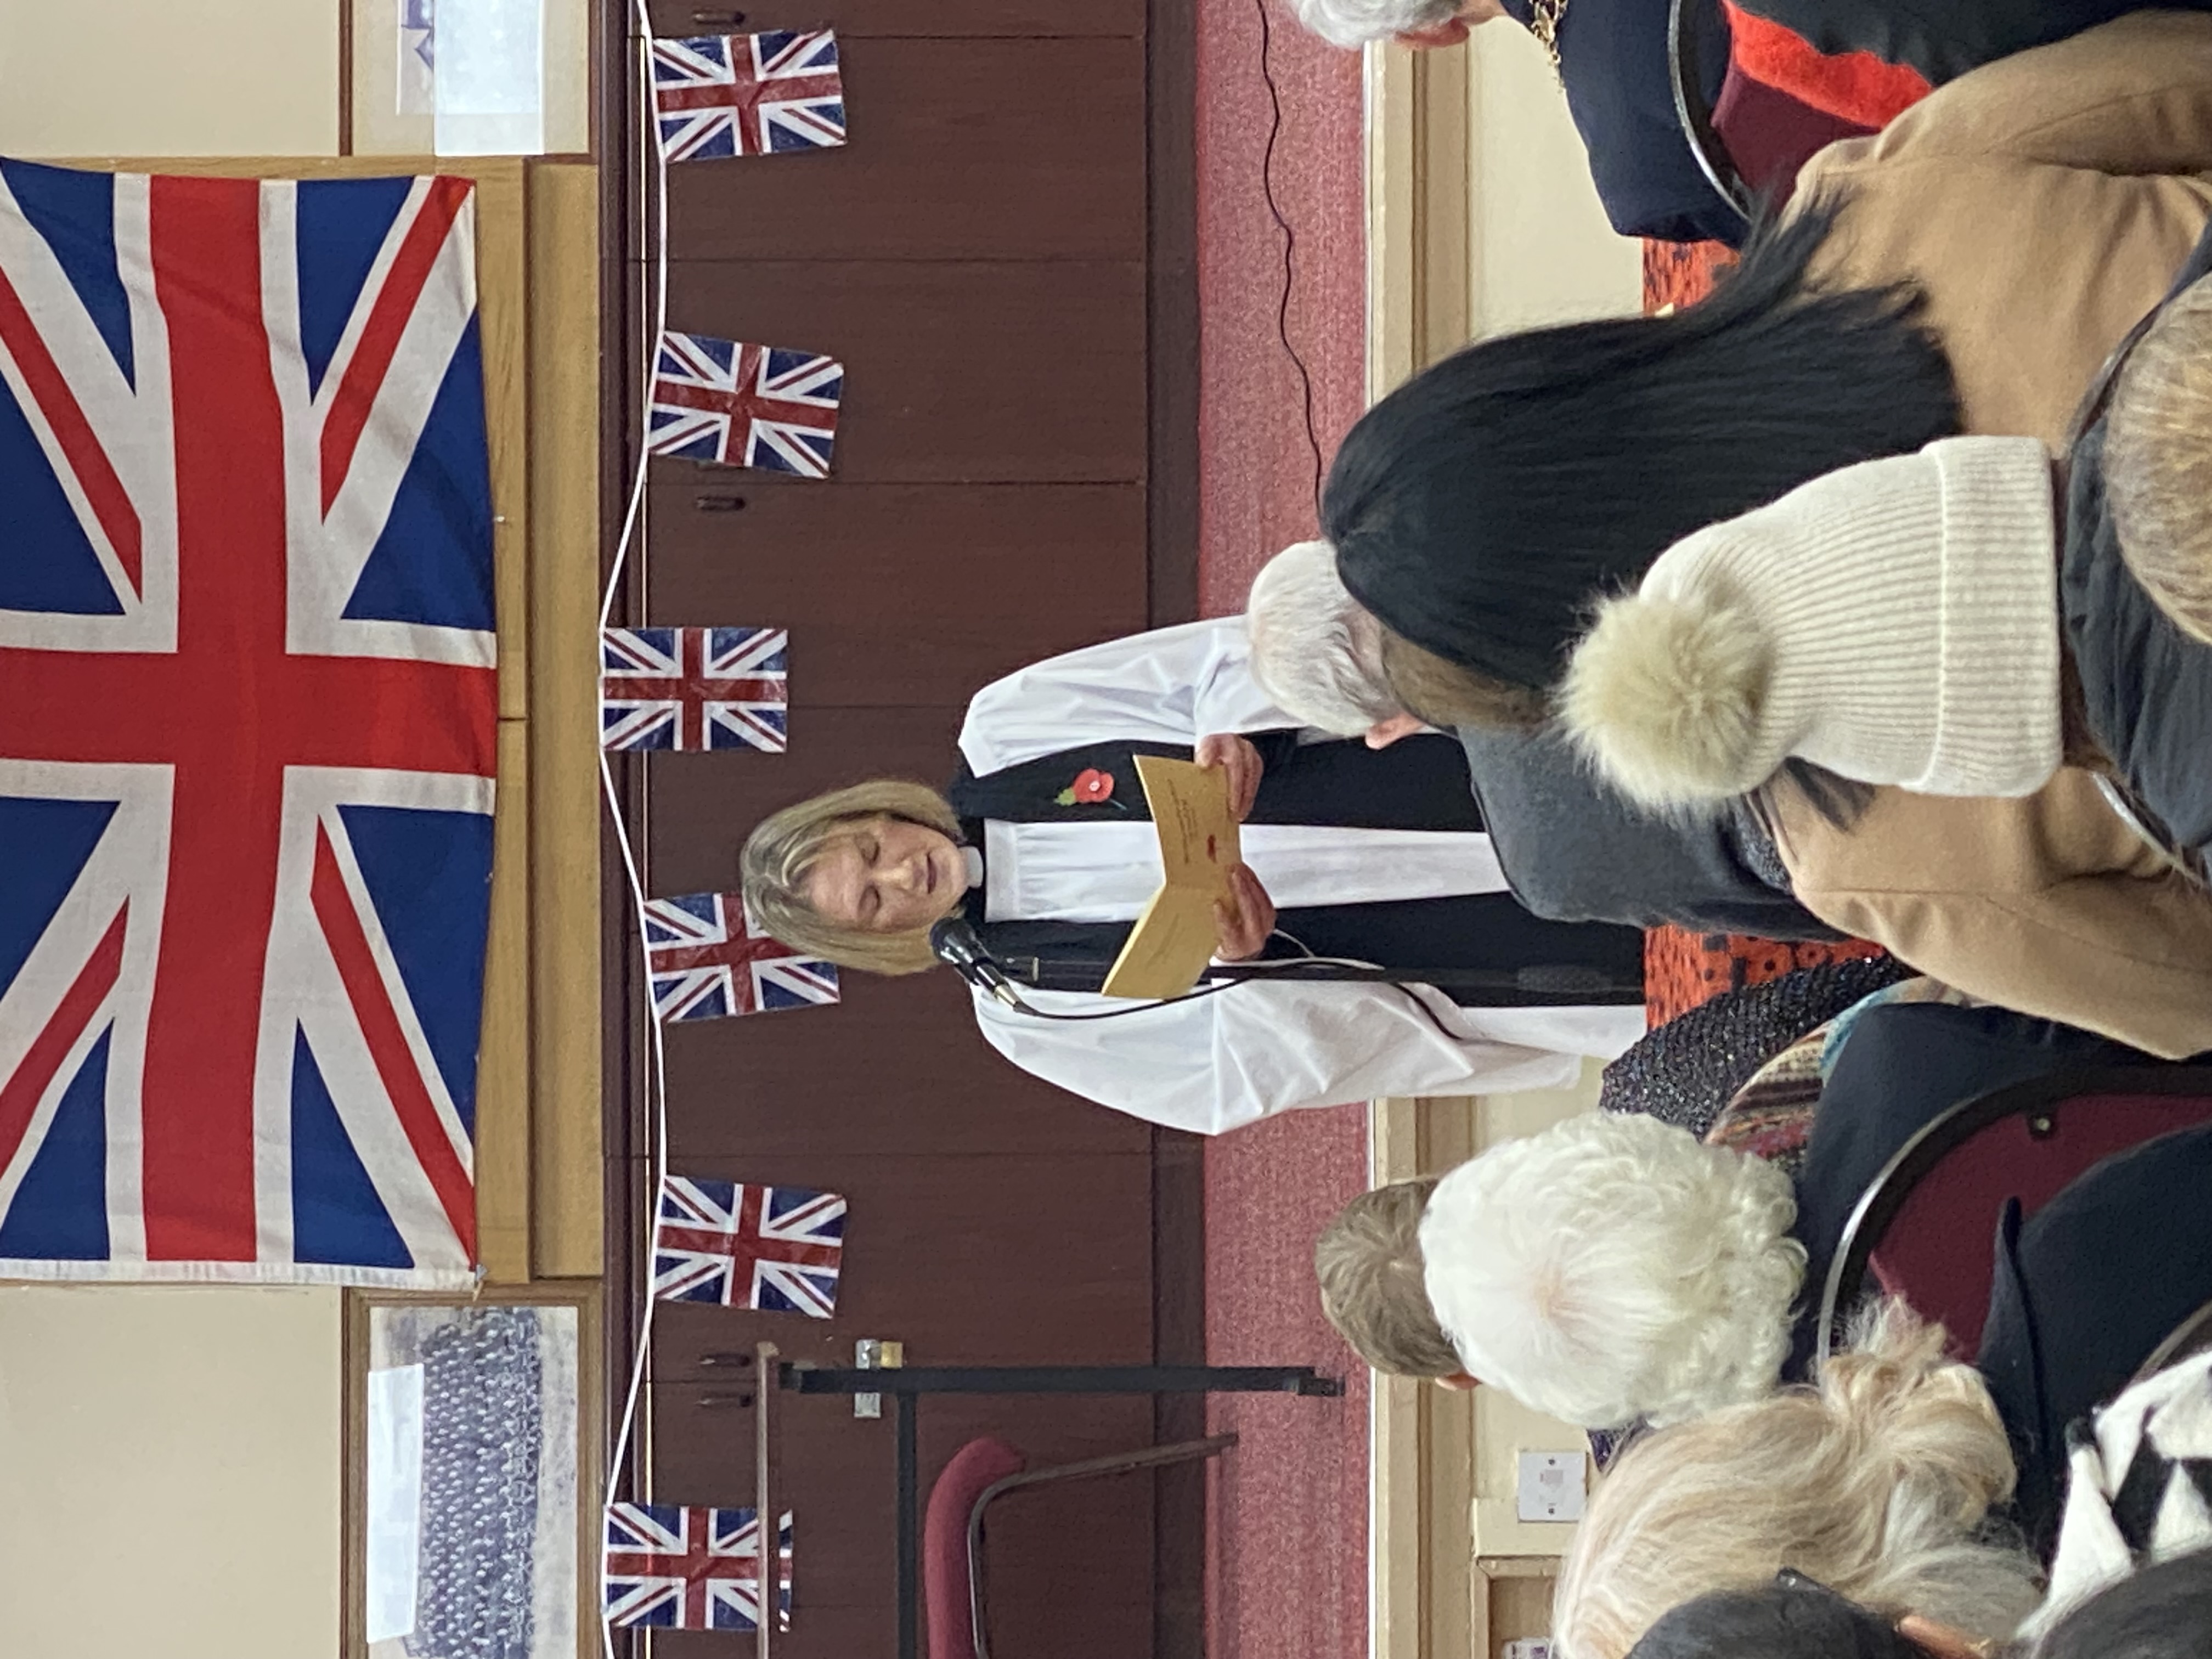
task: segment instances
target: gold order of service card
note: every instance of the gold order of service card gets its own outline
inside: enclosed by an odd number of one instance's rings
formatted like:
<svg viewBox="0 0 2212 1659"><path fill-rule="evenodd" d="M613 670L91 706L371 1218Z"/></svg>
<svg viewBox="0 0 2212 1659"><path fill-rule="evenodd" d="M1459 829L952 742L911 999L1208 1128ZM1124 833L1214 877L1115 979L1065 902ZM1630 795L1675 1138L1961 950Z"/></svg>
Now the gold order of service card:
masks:
<svg viewBox="0 0 2212 1659"><path fill-rule="evenodd" d="M1178 996L1194 988L1218 945L1213 907L1217 901L1233 908L1227 872L1242 860L1238 823L1230 810L1226 769L1142 755L1134 760L1157 831L1164 879L1146 906L1101 988L1108 996L1153 999Z"/></svg>

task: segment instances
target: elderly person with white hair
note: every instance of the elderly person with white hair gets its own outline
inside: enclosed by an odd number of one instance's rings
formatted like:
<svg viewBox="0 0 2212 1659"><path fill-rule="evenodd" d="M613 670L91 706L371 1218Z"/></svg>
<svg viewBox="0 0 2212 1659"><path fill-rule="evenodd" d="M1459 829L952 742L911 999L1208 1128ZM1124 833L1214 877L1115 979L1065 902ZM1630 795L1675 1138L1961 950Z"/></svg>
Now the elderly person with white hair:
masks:
<svg viewBox="0 0 2212 1659"><path fill-rule="evenodd" d="M1633 1111L1579 1114L1532 1135L1503 1141L1441 1176L1379 1187L1352 1200L1323 1232L1315 1249L1322 1309L1342 1334L1376 1369L1395 1374L1484 1380L1539 1410L1591 1430L1674 1422L1760 1395L1809 1370L1818 1336L1815 1304L1850 1216L1866 1188L1922 1130L1959 1103L2069 1071L2155 1063L2096 1035L1995 1007L1877 997L1828 1039L1812 1126L1793 1170ZM1991 1279L1993 1351L2013 1354L1991 1376L2021 1421L2092 1404L2212 1289L2212 1247L2197 1244L2196 1204L2177 1203L2116 1242L2094 1236L2119 1200L2137 1206L2203 1174L2197 1152L2178 1140L2128 1169L2111 1159L2034 1215L1996 1255L2015 1267ZM2033 1307L2046 1331L2084 1307L2099 1310L2099 1329L2072 1341L2061 1370L2020 1365L2002 1305ZM2085 1253L2119 1284L2082 1291L2070 1261ZM1991 1212L1958 1224L1986 1237L2000 1219Z"/></svg>
<svg viewBox="0 0 2212 1659"><path fill-rule="evenodd" d="M1379 1370L1498 1387L1526 1405L1587 1429L1675 1421L1771 1391L1788 1359L1808 1251L1794 1233L1796 1204L1790 1176L1759 1158L1701 1143L1686 1130L1638 1114L1582 1113L1533 1135L1503 1141L1439 1177L1393 1183L1356 1197L1323 1232L1315 1253L1323 1310L1341 1334Z"/></svg>
<svg viewBox="0 0 2212 1659"><path fill-rule="evenodd" d="M1534 914L1559 921L1606 921L1646 927L1670 922L1702 931L1748 933L1767 938L1832 939L1839 937L1795 902L1770 840L1749 807L1685 820L1636 808L1614 790L1596 781L1570 745L1546 732L1468 726L1457 728L1473 790L1506 882ZM1422 726L1395 692L1381 654L1381 626L1343 587L1330 544L1311 540L1285 549L1261 570L1247 602L1250 676L1280 708L1306 725L1343 737L1364 736L1370 746L1383 746Z"/></svg>

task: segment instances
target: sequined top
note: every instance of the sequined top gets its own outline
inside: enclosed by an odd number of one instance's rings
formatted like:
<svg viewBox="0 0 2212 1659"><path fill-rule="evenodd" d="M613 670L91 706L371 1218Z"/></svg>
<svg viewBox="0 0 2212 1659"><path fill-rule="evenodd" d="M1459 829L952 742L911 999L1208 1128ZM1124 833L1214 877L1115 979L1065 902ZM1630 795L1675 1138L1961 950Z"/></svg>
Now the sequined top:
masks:
<svg viewBox="0 0 2212 1659"><path fill-rule="evenodd" d="M1796 970L1765 983L1720 995L1654 1030L1604 1069L1599 1104L1607 1110L1642 1112L1705 1137L1729 1101L1759 1069L1803 1036L1870 994L1908 976L1911 970L1887 957L1826 964Z"/></svg>

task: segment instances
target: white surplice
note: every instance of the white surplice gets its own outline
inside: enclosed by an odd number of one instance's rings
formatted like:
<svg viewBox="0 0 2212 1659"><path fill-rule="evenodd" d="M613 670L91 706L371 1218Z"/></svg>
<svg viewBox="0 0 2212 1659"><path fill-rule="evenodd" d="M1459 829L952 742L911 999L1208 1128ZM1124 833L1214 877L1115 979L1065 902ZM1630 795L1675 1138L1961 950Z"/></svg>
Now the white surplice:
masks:
<svg viewBox="0 0 2212 1659"><path fill-rule="evenodd" d="M1430 988L1312 981L1258 982L1097 1021L1053 1022L1021 1014L979 994L976 1014L986 1038L1016 1065L1081 1096L1167 1126L1212 1134L1282 1110L1395 1095L1495 1092L1571 1085L1584 1054L1612 1059L1644 1033L1640 1006L1462 1008ZM1152 631L1045 660L992 684L971 702L958 746L977 775L1101 741L1192 744L1205 734L1286 729L1298 723L1269 700L1251 677L1243 619L1230 617ZM1246 825L1244 853L1279 908L1501 892L1507 885L1485 834ZM987 824L986 919L1102 921L1132 918L1160 880L1156 838L1148 823ZM1051 1012L1130 1011L1128 1001L1085 993L1024 991L1024 999Z"/></svg>
<svg viewBox="0 0 2212 1659"><path fill-rule="evenodd" d="M957 744L975 775L983 775L1087 743L1127 741L1188 744L1207 734L1296 728L1301 722L1272 702L1250 674L1249 641L1241 617L1226 617L1155 629L1048 659L988 684L971 700Z"/></svg>
<svg viewBox="0 0 2212 1659"><path fill-rule="evenodd" d="M1241 853L1279 909L1480 895L1505 890L1506 884L1488 836L1480 832L1346 829L1334 826L1245 824L1240 830ZM986 921L1109 922L1134 920L1164 879L1158 834L1149 819L1060 823L986 823Z"/></svg>

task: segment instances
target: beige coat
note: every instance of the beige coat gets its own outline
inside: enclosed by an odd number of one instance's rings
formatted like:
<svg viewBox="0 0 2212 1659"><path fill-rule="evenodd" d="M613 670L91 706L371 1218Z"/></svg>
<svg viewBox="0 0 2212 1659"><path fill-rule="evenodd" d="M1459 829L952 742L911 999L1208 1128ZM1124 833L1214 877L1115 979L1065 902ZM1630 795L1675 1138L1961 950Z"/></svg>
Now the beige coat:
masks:
<svg viewBox="0 0 2212 1659"><path fill-rule="evenodd" d="M1833 188L1847 204L1823 272L1857 285L1916 279L1952 361L1970 431L2037 436L2059 449L2088 381L2130 326L2156 304L2212 216L2212 15L2147 11L1975 70L1940 89L1875 137L1832 145L1806 165L1799 200ZM2087 774L2071 769L2022 800L1943 799L1884 788L1850 831L1838 831L1786 784L1767 792L1765 815L1801 902L1829 924L1881 943L1920 970L2013 1008L2079 1024L2172 1058L2212 1048L2212 895L2171 871L2112 811Z"/></svg>

